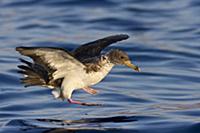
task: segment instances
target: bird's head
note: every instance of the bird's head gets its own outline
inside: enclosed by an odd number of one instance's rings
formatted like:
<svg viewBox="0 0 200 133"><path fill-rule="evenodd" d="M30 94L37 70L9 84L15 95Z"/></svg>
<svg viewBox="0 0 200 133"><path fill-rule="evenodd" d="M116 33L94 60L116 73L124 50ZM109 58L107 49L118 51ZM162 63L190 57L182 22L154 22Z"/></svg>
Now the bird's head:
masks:
<svg viewBox="0 0 200 133"><path fill-rule="evenodd" d="M115 49L111 50L108 54L108 57L111 63L112 63L116 65L124 65L133 69L139 72L140 70L141 69L137 66L131 63L131 61L128 55L126 54L128 53L126 53L121 50L117 49Z"/></svg>

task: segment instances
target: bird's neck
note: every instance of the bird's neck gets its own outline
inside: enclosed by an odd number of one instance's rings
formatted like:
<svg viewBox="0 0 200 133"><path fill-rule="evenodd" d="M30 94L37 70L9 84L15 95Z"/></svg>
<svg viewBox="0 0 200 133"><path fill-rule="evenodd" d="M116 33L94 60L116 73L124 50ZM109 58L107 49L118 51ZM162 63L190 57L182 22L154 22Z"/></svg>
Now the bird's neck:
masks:
<svg viewBox="0 0 200 133"><path fill-rule="evenodd" d="M117 65L116 64L114 60L115 56L113 56L112 51L107 52L104 56L108 59L107 60L108 62L114 65L113 66Z"/></svg>
<svg viewBox="0 0 200 133"><path fill-rule="evenodd" d="M86 83L87 86L90 86L95 84L99 82L106 77L106 75L110 72L114 65L113 63L112 63L106 58L102 56L100 56L99 58L98 56L97 62L94 64L90 64L92 65L87 67L89 68L88 70L90 71L86 71L87 73L86 78L84 79Z"/></svg>
<svg viewBox="0 0 200 133"><path fill-rule="evenodd" d="M116 65L111 62L109 57L108 54L104 54L106 55L101 55L101 57L99 59L99 65L101 68L103 72L103 70L108 72Z"/></svg>

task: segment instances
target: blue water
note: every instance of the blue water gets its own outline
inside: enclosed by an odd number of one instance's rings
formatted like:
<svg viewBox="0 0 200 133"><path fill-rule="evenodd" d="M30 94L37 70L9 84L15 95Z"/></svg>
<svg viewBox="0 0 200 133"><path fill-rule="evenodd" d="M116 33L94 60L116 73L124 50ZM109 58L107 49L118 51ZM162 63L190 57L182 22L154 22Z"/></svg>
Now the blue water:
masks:
<svg viewBox="0 0 200 133"><path fill-rule="evenodd" d="M200 0L92 0L1 0L0 3L0 109L0 132L34 133L61 132L116 132L167 133L196 133L200 132L200 58L200 19L199 15L200 9ZM15 47L20 46L49 46L62 47L68 49L73 49L81 44L111 35L124 33L130 36L128 40L115 44L110 48L119 48L127 52L134 63L140 66L142 72L138 73L122 66L116 66L104 81L94 86L101 92L97 95L93 96L81 91L75 92L74 98L82 101L100 103L104 106L90 107L69 104L65 101L55 100L48 89L40 87L36 87L24 88L18 80L22 77L17 72L17 67L20 63L18 59L21 56L15 51Z"/></svg>

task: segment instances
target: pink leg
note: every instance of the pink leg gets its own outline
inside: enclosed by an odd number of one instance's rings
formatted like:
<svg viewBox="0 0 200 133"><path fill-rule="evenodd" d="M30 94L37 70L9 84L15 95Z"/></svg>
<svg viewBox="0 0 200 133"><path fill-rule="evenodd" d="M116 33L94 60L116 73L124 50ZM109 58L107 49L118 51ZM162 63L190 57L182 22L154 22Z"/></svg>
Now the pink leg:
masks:
<svg viewBox="0 0 200 133"><path fill-rule="evenodd" d="M100 106L100 104L90 103L86 103L74 100L70 99L68 99L68 102L72 104L76 104L88 106Z"/></svg>
<svg viewBox="0 0 200 133"><path fill-rule="evenodd" d="M98 91L92 88L88 87L81 88L83 89L83 90L90 94L94 94L93 95L98 93Z"/></svg>

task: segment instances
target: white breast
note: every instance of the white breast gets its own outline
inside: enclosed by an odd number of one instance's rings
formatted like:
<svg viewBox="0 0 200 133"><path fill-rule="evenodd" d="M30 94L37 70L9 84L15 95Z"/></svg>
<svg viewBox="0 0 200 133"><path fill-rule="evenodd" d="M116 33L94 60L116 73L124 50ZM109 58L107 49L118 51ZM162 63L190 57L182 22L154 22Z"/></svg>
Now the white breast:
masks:
<svg viewBox="0 0 200 133"><path fill-rule="evenodd" d="M86 86L90 86L96 84L102 80L110 71L114 65L112 63L108 63L103 66L102 67L100 71L96 72L85 73L84 81L85 85Z"/></svg>
<svg viewBox="0 0 200 133"><path fill-rule="evenodd" d="M61 90L65 98L71 98L71 95L74 90L89 86L96 84L99 82L107 75L114 65L110 63L108 63L103 66L100 71L96 72L85 73L87 72L85 71L77 71L77 73L73 73L66 75L63 81L61 86ZM56 96L55 93L54 96ZM56 93L58 93L57 91Z"/></svg>

